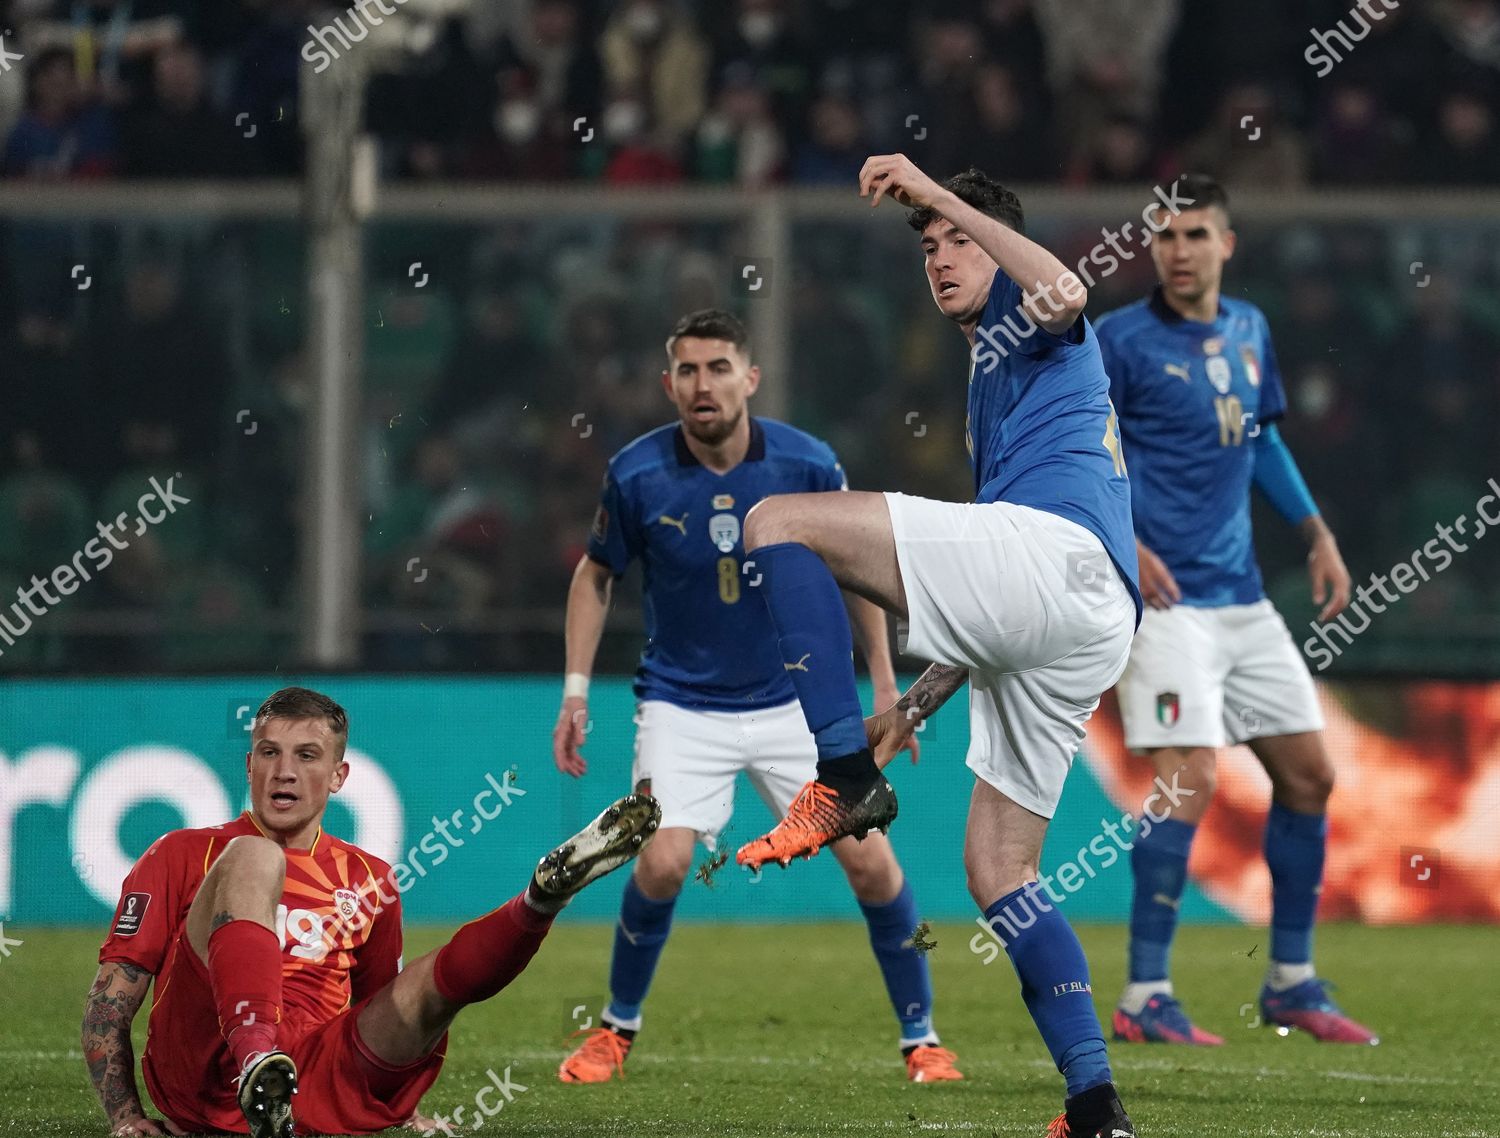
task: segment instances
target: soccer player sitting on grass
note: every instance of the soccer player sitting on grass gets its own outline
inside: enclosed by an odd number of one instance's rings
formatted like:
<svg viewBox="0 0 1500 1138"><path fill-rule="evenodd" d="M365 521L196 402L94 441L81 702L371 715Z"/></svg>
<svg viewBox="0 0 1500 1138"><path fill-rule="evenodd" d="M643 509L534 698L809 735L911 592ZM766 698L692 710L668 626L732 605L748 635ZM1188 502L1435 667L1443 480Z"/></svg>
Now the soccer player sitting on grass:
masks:
<svg viewBox="0 0 1500 1138"><path fill-rule="evenodd" d="M810 856L839 837L887 825L895 815L895 795L877 767L923 716L968 680L971 686L969 766L974 772L964 856L970 894L1002 938L1021 982L1022 997L1067 1085L1065 1110L1052 1125L1054 1138L1130 1138L1135 1132L1116 1093L1082 946L1038 882L1040 851L1086 721L1124 668L1140 610L1128 485L1103 363L1083 309L1087 290L1056 257L1023 235L1021 206L1014 194L976 170L937 184L901 154L868 158L860 174L860 193L910 206L933 299L973 346L967 386L968 430L977 491L971 504L874 493L776 495L760 503L746 519L745 547L756 565L785 662L818 749L817 776L775 830L739 850L739 862L752 865ZM851 633L839 591L840 584L908 620L908 651L937 662L894 707L863 724L850 655Z"/></svg>
<svg viewBox="0 0 1500 1138"><path fill-rule="evenodd" d="M542 858L524 892L462 928L444 945L402 969L401 907L386 862L321 830L325 807L349 775L347 714L329 697L295 686L274 693L257 711L246 766L252 807L236 820L212 828L172 830L149 847L127 877L84 1014L81 1046L113 1135L246 1131L256 1138L291 1138L294 1122L303 1133L362 1134L405 1123L442 1068L448 1027L461 1008L494 996L526 968L564 904L585 885L632 859L654 834L660 813L654 799L636 794L619 800L573 838ZM141 1071L167 1127L145 1116L135 1082L130 1025L155 978L156 986Z"/></svg>
<svg viewBox="0 0 1500 1138"><path fill-rule="evenodd" d="M1202 175L1179 178L1177 188L1194 206L1166 219L1150 248L1160 284L1149 297L1102 317L1097 330L1132 474L1132 502L1146 612L1117 690L1128 748L1146 753L1158 776L1189 791L1170 816L1134 842L1131 859L1135 885L1130 927L1129 980L1113 1019L1116 1039L1215 1046L1224 1040L1194 1025L1174 996L1167 965L1193 836L1213 796L1217 747L1246 742L1271 778L1272 802L1263 845L1272 885L1271 959L1259 1002L1266 1023L1306 1031L1321 1041L1374 1044L1375 1036L1336 1007L1312 964L1312 938L1325 857L1328 800L1335 776L1322 740L1323 719L1306 662L1263 588L1252 539L1249 497L1252 483L1309 544L1308 568L1322 620L1334 618L1349 601L1350 578L1337 546L1275 425L1287 406L1265 316L1252 303L1221 295L1222 273L1236 246L1222 186Z"/></svg>

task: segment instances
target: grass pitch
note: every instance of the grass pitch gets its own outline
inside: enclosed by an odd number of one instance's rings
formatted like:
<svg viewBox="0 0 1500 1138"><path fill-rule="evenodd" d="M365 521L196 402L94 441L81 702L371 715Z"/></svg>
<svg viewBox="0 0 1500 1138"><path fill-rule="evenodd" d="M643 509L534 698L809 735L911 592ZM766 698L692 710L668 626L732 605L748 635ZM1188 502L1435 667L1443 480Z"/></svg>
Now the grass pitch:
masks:
<svg viewBox="0 0 1500 1138"><path fill-rule="evenodd" d="M646 1009L646 1025L621 1082L585 1087L560 1085L554 1075L573 1031L597 1013L605 988L611 929L563 919L526 973L495 1001L463 1012L452 1033L444 1073L422 1104L425 1112L472 1117L475 1093L508 1070L514 1098L482 1128L518 1138L589 1135L738 1138L908 1134L1039 1135L1060 1104L1062 1087L1019 999L1015 978L1004 956L987 966L967 946L977 926L939 925L932 931L938 1026L968 1077L964 1083L918 1086L905 1083L890 1011L861 925L682 925L674 931ZM1201 1024L1230 1039L1220 1050L1115 1045L1116 1080L1143 1137L1475 1138L1500 1135L1500 1092L1494 1035L1500 1012L1493 928L1378 928L1327 926L1318 935L1320 968L1340 984L1344 1007L1380 1032L1379 1048L1335 1046L1255 1028L1254 1002L1264 964L1264 936L1252 929L1186 927L1174 953L1178 994ZM100 934L24 928L8 922L9 956L0 960L0 1134L38 1138L107 1133L78 1052L78 1025ZM1123 977L1124 930L1084 927L1100 1012L1106 1018ZM442 941L444 930L417 929L408 934L408 960Z"/></svg>

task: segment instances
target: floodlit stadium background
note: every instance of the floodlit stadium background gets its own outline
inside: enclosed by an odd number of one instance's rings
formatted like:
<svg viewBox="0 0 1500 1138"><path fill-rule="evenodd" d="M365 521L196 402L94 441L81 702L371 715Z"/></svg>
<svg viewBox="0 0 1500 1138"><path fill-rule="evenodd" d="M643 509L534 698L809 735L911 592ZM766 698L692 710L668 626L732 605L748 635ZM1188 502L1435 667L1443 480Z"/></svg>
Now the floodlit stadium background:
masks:
<svg viewBox="0 0 1500 1138"><path fill-rule="evenodd" d="M1383 922L1500 917L1500 539L1476 535L1477 504L1500 473L1499 5L1491 0L1402 5L1345 50L1309 29L1358 28L1345 4L1204 5L1162 0L994 0L933 15L917 3L745 0L732 4L411 1L362 37L346 10L294 0L136 3L124 25L102 4L0 2L0 135L0 619L0 916L24 924L101 924L126 864L167 827L217 822L240 806L245 711L292 678L325 688L352 711L355 806L333 809L335 828L394 860L497 777L525 791L404 897L413 920L449 921L477 912L497 871L522 874L529 859L627 783L631 733L628 683L599 682L584 783L564 782L548 753L560 685L562 604L609 454L671 412L657 388L665 331L684 310L724 304L748 319L765 380L755 406L830 440L857 486L963 499L971 489L962 439L963 342L932 310L913 237L893 209L862 210L852 179L866 153L900 148L938 177L973 163L1019 186L1033 236L1075 265L1130 221L1118 267L1092 288L1091 317L1143 294L1153 280L1138 218L1179 171L1204 168L1227 181L1241 240L1226 286L1267 310L1292 408L1283 429L1359 583L1404 563L1462 515L1469 548L1363 628L1320 675L1339 780L1323 915ZM932 918L969 918L959 865L965 726L957 704L932 726L922 768L900 771L899 850ZM1264 778L1236 752L1195 854L1186 918L1265 920ZM855 915L836 868L819 863L757 883L732 870L687 885L686 915L743 920ZM1108 703L1075 770L1047 855L1058 866L1141 798ZM10 607L18 588L73 561L103 522L135 511L154 480L187 500L39 617ZM1269 512L1256 514L1267 585L1299 642L1315 637L1298 539ZM601 647L599 672L627 676L642 642L633 577ZM1129 893L1122 859L1068 899L1078 917L1123 919ZM745 787L730 842L757 832L766 815ZM617 894L603 888L578 910L608 920Z"/></svg>

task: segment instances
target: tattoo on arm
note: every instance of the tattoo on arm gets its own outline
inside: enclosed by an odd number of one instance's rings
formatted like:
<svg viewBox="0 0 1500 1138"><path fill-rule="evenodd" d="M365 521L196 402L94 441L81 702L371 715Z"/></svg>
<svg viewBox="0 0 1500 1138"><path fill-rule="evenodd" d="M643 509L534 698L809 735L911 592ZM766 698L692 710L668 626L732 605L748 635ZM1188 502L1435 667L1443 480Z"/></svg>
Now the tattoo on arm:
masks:
<svg viewBox="0 0 1500 1138"><path fill-rule="evenodd" d="M131 1024L144 999L152 978L146 969L124 962L107 962L101 966L87 998L82 1025L82 1049L91 1080L107 1117L112 1125L123 1119L141 1116L143 1112L135 1080Z"/></svg>
<svg viewBox="0 0 1500 1138"><path fill-rule="evenodd" d="M220 928L236 919L231 912L224 910L215 914L211 921L210 935Z"/></svg>
<svg viewBox="0 0 1500 1138"><path fill-rule="evenodd" d="M922 722L937 710L968 681L968 669L960 667L933 663L897 701L895 708L908 721Z"/></svg>

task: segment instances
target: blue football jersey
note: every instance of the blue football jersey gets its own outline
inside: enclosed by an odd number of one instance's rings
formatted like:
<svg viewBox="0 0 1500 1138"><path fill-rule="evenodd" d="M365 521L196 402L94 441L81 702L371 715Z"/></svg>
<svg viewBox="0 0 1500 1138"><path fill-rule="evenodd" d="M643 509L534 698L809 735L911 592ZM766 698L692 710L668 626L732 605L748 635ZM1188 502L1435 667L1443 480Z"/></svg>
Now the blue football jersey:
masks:
<svg viewBox="0 0 1500 1138"><path fill-rule="evenodd" d="M1260 428L1285 414L1285 396L1265 317L1252 303L1224 297L1212 323L1185 320L1165 303L1158 288L1151 297L1105 315L1097 329L1131 474L1134 520L1138 538L1161 558L1181 588L1183 604L1206 607L1253 603L1265 596L1252 542L1249 496L1255 460L1254 439Z"/></svg>
<svg viewBox="0 0 1500 1138"><path fill-rule="evenodd" d="M1006 501L1050 512L1077 523L1097 535L1124 580L1140 612L1136 548L1131 519L1131 491L1099 347L1089 321L1082 316L1063 336L1052 335L1022 314L1022 290L1002 271L996 271L971 357L966 438L974 470L977 502Z"/></svg>
<svg viewBox="0 0 1500 1138"><path fill-rule="evenodd" d="M631 442L610 460L587 554L619 578L635 558L642 560L647 641L633 688L638 699L661 699L692 710L751 710L790 702L796 694L784 667L767 606L751 589L754 573L744 574L743 518L756 503L771 494L846 490L845 475L830 446L778 420L751 418L751 441L745 460L722 476L704 467L690 452L679 424L665 425Z"/></svg>

